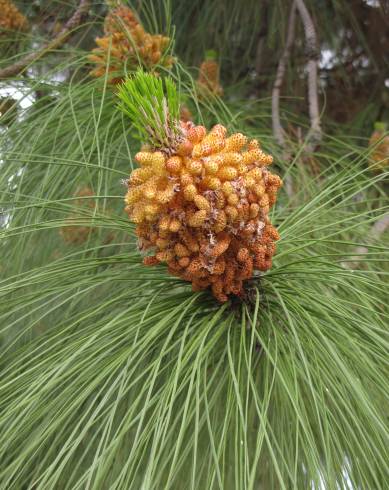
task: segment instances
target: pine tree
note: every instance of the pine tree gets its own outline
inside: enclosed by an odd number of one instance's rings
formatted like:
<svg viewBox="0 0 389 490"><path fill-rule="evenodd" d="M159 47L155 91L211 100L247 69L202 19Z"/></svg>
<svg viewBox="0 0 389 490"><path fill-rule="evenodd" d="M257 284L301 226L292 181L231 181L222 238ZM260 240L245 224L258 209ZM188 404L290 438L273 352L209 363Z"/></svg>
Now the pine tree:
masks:
<svg viewBox="0 0 389 490"><path fill-rule="evenodd" d="M90 56L110 10L100 2L65 4L42 3L34 30L30 50L0 61L1 83L19 103L15 116L0 125L0 489L204 489L243 490L347 488L385 489L387 484L388 438L387 398L388 306L388 231L387 165L375 172L368 166L386 133L380 125L380 138L368 144L371 129L366 121L339 126L307 89L318 67L312 33L304 29L312 20L318 44L337 36L340 23L349 28L349 1L331 5L329 13L313 2L247 2L245 10L229 0L195 4L191 2L132 2L133 16L152 37L164 32L174 42L175 65L133 63L117 84L110 84L110 63L100 78L91 76ZM209 45L219 50L223 96L202 97L198 92L196 68ZM261 97L251 70L261 38L265 38L263 52L274 47L273 57L265 56ZM187 260L210 258L217 248L222 261L207 264L204 276L186 276ZM368 118L385 119L384 101L376 95ZM358 5L352 38L366 25L362 15L374 7ZM67 18L59 35L45 32L45 19L53 20ZM231 284L213 278L222 268L237 271ZM20 2L20 9L32 18L31 4ZM307 95L307 103L283 95ZM178 226L190 232L182 243ZM248 206L242 206L240 191L247 193ZM270 98L278 103L278 116L270 107ZM184 105L192 114L181 123ZM259 236L269 251L255 247ZM360 67L361 85L368 70ZM258 215L266 225L258 231ZM362 120L366 110L356 110ZM268 29L260 29L260 17Z"/></svg>

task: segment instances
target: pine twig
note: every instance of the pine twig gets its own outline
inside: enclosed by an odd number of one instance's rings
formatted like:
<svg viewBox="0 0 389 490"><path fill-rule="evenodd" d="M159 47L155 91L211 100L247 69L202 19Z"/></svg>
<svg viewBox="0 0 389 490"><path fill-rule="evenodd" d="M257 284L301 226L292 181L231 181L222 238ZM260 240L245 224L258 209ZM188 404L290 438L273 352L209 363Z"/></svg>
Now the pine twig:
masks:
<svg viewBox="0 0 389 490"><path fill-rule="evenodd" d="M261 70L264 59L264 54L266 37L268 32L268 26L266 21L262 25L260 30L258 34L258 41L255 58L254 65L255 72L258 79L261 75ZM268 7L267 3L265 3L262 14L265 19L268 17Z"/></svg>
<svg viewBox="0 0 389 490"><path fill-rule="evenodd" d="M312 18L303 0L295 0L296 6L303 24L306 42L308 84L308 98L310 122L310 136L308 144L306 148L309 152L313 152L320 142L322 138L322 133L320 121L319 101L318 92L318 58L319 54L316 31Z"/></svg>
<svg viewBox="0 0 389 490"><path fill-rule="evenodd" d="M295 32L296 4L294 0L289 16L287 37L285 47L280 59L277 69L276 76L272 92L272 119L273 133L276 140L283 150L283 158L287 163L291 158L291 154L286 145L284 129L282 127L280 116L279 101L281 88L286 70L287 63L290 56L290 52L294 42ZM285 179L285 188L289 198L293 192L290 176Z"/></svg>
<svg viewBox="0 0 389 490"><path fill-rule="evenodd" d="M254 67L256 75L258 78L260 75L262 66L263 58L263 54L265 43L265 36L261 35L260 35L257 46L256 51L255 62Z"/></svg>
<svg viewBox="0 0 389 490"><path fill-rule="evenodd" d="M289 58L292 45L293 45L295 32L295 19L296 9L295 2L293 2L290 13L288 23L288 30L286 44L278 65L272 92L272 115L273 131L275 139L284 150L285 152L285 140L284 131L281 124L279 109L279 104L280 92L284 77L287 63Z"/></svg>
<svg viewBox="0 0 389 490"><path fill-rule="evenodd" d="M66 40L71 33L80 23L84 14L86 13L90 5L90 0L81 0L75 12L55 38L46 44L37 52L33 52L25 56L25 57L13 64L0 70L0 79L6 79L21 74L32 64L49 52L60 47Z"/></svg>

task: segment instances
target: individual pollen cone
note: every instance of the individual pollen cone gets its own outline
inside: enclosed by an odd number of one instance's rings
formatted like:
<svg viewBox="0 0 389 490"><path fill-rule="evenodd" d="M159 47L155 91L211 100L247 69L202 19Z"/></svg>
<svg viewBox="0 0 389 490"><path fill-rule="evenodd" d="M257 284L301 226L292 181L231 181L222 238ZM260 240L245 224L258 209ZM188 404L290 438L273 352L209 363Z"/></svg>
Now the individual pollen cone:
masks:
<svg viewBox="0 0 389 490"><path fill-rule="evenodd" d="M378 122L375 125L375 131L373 132L369 141L369 146L372 147L372 152L370 155L370 165L373 170L378 171L384 170L387 167L389 167L389 135L386 130L386 124Z"/></svg>
<svg viewBox="0 0 389 490"><path fill-rule="evenodd" d="M223 89L220 84L220 68L219 64L217 60L217 53L212 50L208 50L206 54L205 60L201 63L199 71L199 76L197 81L197 85L200 95L206 96L210 94L219 96L223 96Z"/></svg>
<svg viewBox="0 0 389 490"><path fill-rule="evenodd" d="M88 187L82 187L75 195L74 206L79 209L79 212L75 211L70 214L66 219L67 225L60 228L60 234L65 242L69 244L79 244L83 243L87 240L91 233L93 233L97 230L93 227L87 226L80 226L71 223L76 222L85 217L85 211L94 208L94 203L93 199L87 199L94 196L93 190ZM84 213L81 211L84 210Z"/></svg>
<svg viewBox="0 0 389 490"><path fill-rule="evenodd" d="M91 73L94 77L104 77L108 70L108 82L114 84L120 83L124 78L127 72L133 71L140 65L150 71L158 64L170 69L175 59L166 54L170 42L170 38L158 34L154 35L147 33L134 14L132 10L125 6L121 5L111 11L105 18L104 29L105 36L96 39L97 48L93 49L88 59L97 66Z"/></svg>
<svg viewBox="0 0 389 490"><path fill-rule="evenodd" d="M28 22L26 18L17 8L10 0L0 0L0 34L2 30L15 31L28 31Z"/></svg>
<svg viewBox="0 0 389 490"><path fill-rule="evenodd" d="M252 277L255 270L264 271L271 267L276 241L280 236L269 220L269 209L275 202L277 192L282 183L279 177L270 173L267 166L272 163L272 157L261 150L257 140L249 140L238 132L228 137L226 129L220 125L216 125L208 132L202 126L181 122L181 129L184 141L190 143L193 149L190 155L180 156L173 147L168 154L161 151L143 151L134 156L140 167L131 174L126 197L126 210L130 219L137 224L136 231L141 251L153 250L154 254L143 259L146 266L163 262L167 264L170 273L192 283L193 289L197 291L210 287L215 297L223 303L231 294L244 296L244 282ZM214 178L215 169L208 164L214 161L218 169ZM247 164L243 164L245 156L248 152Z"/></svg>

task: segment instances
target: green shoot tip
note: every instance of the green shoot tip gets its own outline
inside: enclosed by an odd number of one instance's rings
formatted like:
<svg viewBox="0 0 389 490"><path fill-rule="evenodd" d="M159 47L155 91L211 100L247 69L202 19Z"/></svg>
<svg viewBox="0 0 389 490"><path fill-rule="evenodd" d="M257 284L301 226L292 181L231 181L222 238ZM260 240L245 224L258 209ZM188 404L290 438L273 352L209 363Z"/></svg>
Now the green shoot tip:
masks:
<svg viewBox="0 0 389 490"><path fill-rule="evenodd" d="M179 96L176 85L170 77L164 78L147 73L140 68L134 75L128 78L119 86L117 95L120 100L118 106L122 112L128 116L143 138L155 148L166 148L170 145L174 144L174 140L180 136L179 121L179 107L180 105Z"/></svg>

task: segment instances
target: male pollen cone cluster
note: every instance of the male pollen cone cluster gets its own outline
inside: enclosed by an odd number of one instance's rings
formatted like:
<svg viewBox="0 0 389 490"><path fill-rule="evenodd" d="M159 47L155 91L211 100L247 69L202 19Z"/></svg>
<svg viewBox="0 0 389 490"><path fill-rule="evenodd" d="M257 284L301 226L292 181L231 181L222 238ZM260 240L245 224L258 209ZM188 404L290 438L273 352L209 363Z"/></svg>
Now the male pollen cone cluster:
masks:
<svg viewBox="0 0 389 490"><path fill-rule="evenodd" d="M94 209L94 203L93 199L84 199L95 196L92 189L88 187L82 187L75 195L76 199L74 200L74 204L81 212L74 212L68 216L65 220L68 224L60 228L60 234L65 242L69 244L79 245L87 240L90 234L96 231L95 228L88 226L80 226L72 224L74 221L82 219L86 215L82 213L82 210Z"/></svg>
<svg viewBox="0 0 389 490"><path fill-rule="evenodd" d="M370 155L370 166L376 171L384 170L387 167L389 167L389 136L387 133L385 136L386 130L386 123L376 123L375 130L371 136L369 142L369 146L374 147L372 152Z"/></svg>
<svg viewBox="0 0 389 490"><path fill-rule="evenodd" d="M21 31L28 31L28 22L26 18L17 8L10 0L0 0L0 33L2 30Z"/></svg>
<svg viewBox="0 0 389 490"><path fill-rule="evenodd" d="M105 76L107 68L110 75L108 79L109 83L114 84L118 84L124 79L126 72L135 69L141 64L145 69L150 70L156 65L161 65L165 67L170 68L174 62L174 58L165 54L170 42L170 38L159 34L153 35L146 32L143 27L136 18L132 10L125 6L119 6L113 10L106 16L104 24L104 30L105 36L100 38L96 38L97 49L96 47L89 56L89 60L98 66L91 73L92 76L99 77Z"/></svg>
<svg viewBox="0 0 389 490"><path fill-rule="evenodd" d="M227 129L218 123L207 133L205 127L181 121L181 135L176 146L168 152L144 150L139 152L135 157L140 167L132 172L128 182L128 191L125 198L126 210L131 220L137 224L136 232L141 250L154 250L154 255L145 257L144 262L147 266L166 262L170 273L192 283L193 290L197 291L210 287L215 297L224 303L230 294L244 296L244 281L252 278L254 270L265 271L271 267L276 241L280 236L269 220L269 209L275 202L278 189L283 183L279 177L270 173L267 167L272 163L272 157L262 151L257 140L250 140L239 132L227 137Z"/></svg>

